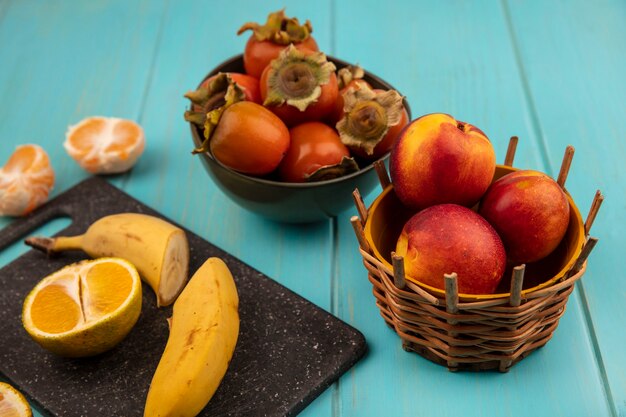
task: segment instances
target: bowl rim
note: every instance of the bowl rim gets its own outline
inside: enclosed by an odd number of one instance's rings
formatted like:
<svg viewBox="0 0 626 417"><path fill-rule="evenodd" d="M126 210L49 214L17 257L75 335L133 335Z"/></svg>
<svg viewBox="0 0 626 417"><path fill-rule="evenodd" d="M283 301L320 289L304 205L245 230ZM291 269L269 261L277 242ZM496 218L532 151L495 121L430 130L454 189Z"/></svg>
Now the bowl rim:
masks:
<svg viewBox="0 0 626 417"><path fill-rule="evenodd" d="M332 179L320 181L299 183L293 182L286 182L276 181L244 174L227 167L213 156L209 151L198 154L203 157L208 158L222 169L235 176L244 180L268 186L284 188L300 189L317 188L325 185L329 185L342 182L362 175L374 169L374 163L378 161L383 161L389 159L390 151L380 158L370 163L365 167L353 173ZM194 142L199 147L197 135L199 135L197 128L191 124L191 129Z"/></svg>
<svg viewBox="0 0 626 417"><path fill-rule="evenodd" d="M370 161L367 166L347 175L327 180L301 183L276 181L244 174L234 170L224 165L212 155L210 151L199 153L199 155L210 160L229 173L243 180L274 187L293 189L302 189L317 188L343 182L361 176L374 169L375 163L389 159L391 151L389 151L379 158L375 160ZM238 61L243 61L243 54L237 54L223 61L213 68L200 82L196 88L199 88L204 81L220 72L219 68L231 65ZM193 142L196 146L200 146L201 140L201 134L200 129L188 121L191 130ZM390 84L374 74L364 69L365 76L369 77L378 83L383 84L394 90L399 91ZM348 62L327 54L325 54L328 59L342 66L353 65ZM410 121L411 117L411 110L408 102L405 96L403 96L403 104L408 114Z"/></svg>
<svg viewBox="0 0 626 417"><path fill-rule="evenodd" d="M565 265L552 278L533 287L525 289L520 292L522 296L541 290L554 284L563 279L573 266L580 255L585 239L584 226L580 212L569 192L564 188L562 188L569 203L571 215L573 214L579 229L578 239L575 243L575 249L572 255ZM368 209L368 215L364 229L364 235L372 251L374 256L387 270L393 276L393 267L380 252L374 242L372 235L371 216L370 214L376 210L386 196L393 191L393 184L389 184L376 198ZM506 298L510 298L511 294L510 291L505 293L481 294L474 294L458 293L459 300L464 301L485 301ZM422 288L428 292L442 299L445 299L445 291L423 283L407 275L406 280ZM521 169L510 166L499 164L495 166L513 172Z"/></svg>

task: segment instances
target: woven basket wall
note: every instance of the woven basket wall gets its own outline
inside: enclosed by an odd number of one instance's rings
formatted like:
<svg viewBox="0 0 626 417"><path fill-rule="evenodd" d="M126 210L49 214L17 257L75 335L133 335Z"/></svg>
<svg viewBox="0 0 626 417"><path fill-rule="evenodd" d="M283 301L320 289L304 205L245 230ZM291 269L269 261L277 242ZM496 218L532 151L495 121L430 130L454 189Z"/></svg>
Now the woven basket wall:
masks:
<svg viewBox="0 0 626 417"><path fill-rule="evenodd" d="M453 371L460 370L498 370L505 373L513 365L541 346L545 345L552 336L565 309L568 298L574 288L575 282L582 277L585 268L564 280L545 289L528 294L518 307L512 307L508 299L457 303L457 312L448 311L445 299L428 300L410 288L398 289L394 283L393 276L385 271L382 264L361 248L361 254L371 282L376 303L384 320L400 336L404 350L415 352Z"/></svg>

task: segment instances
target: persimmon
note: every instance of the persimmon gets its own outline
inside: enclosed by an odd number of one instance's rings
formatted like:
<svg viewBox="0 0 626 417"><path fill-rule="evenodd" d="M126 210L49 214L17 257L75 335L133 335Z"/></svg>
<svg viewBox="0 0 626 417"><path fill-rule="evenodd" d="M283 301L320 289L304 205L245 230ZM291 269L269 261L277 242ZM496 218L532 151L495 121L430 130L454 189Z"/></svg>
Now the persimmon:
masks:
<svg viewBox="0 0 626 417"><path fill-rule="evenodd" d="M366 154L366 152L359 152L359 150L353 150L352 152L356 155L367 158L378 159L391 150L395 141L398 137L400 133L409 123L409 116L407 110L403 106L400 120L398 123L390 127L379 143L375 146L371 155Z"/></svg>
<svg viewBox="0 0 626 417"><path fill-rule="evenodd" d="M288 129L280 119L266 108L251 101L245 101L242 91L236 86L230 85L221 101L205 114L201 125L198 113L185 112L185 119L203 128L204 140L200 147L193 150L194 154L210 151L214 158L226 166L241 173L256 175L264 175L274 171L281 161L287 151L290 141Z"/></svg>
<svg viewBox="0 0 626 417"><path fill-rule="evenodd" d="M301 51L290 45L263 71L260 82L260 88L263 104L284 121L287 126L291 127L309 121L318 121L327 117L333 109L338 95L338 87L334 64L327 60L326 56L320 52Z"/></svg>
<svg viewBox="0 0 626 417"><path fill-rule="evenodd" d="M408 113L403 105L403 98L397 91L372 89L364 85L360 85L358 89L350 88L343 94L344 106L344 115L337 125L342 142L349 148L352 154L367 159L377 159L390 151L399 133L408 123Z"/></svg>
<svg viewBox="0 0 626 417"><path fill-rule="evenodd" d="M290 129L291 144L278 169L280 178L287 182L302 182L332 178L329 174L333 172L332 177L344 175L349 172L358 170L356 163L349 165L346 171L346 163L340 165L345 158L350 158L350 153L348 149L341 141L337 132L331 127L321 122L306 122Z"/></svg>
<svg viewBox="0 0 626 417"><path fill-rule="evenodd" d="M248 100L254 102L260 102L260 93L258 89L258 82L254 78L244 75L245 78L233 77L233 73L219 73L204 81L197 90L188 92L183 96L192 102L191 110L186 111L184 115L185 119L203 129L205 123L207 114L212 111L221 107L228 101L232 103L244 100ZM234 78L238 78L241 82L236 82Z"/></svg>
<svg viewBox="0 0 626 417"><path fill-rule="evenodd" d="M359 89L361 85L364 85L371 88L371 85L365 80L363 78L365 74L364 70L358 65L353 66L349 65L338 70L337 75L339 92L334 107L329 116L329 124L335 126L344 115L344 105L343 94L350 88Z"/></svg>
<svg viewBox="0 0 626 417"><path fill-rule="evenodd" d="M246 74L227 72L226 75L243 90L245 100L254 102L258 104L262 103L260 92L258 79ZM208 88L208 86L219 74L210 77L201 84L200 88Z"/></svg>
<svg viewBox="0 0 626 417"><path fill-rule="evenodd" d="M221 117L210 142L210 149L215 158L227 166L242 173L258 175L268 174L278 166L288 149L290 142L289 133L286 127L279 118L263 107L255 103L243 101L235 104L228 108Z"/></svg>
<svg viewBox="0 0 626 417"><path fill-rule="evenodd" d="M236 171L253 175L264 175L273 171L281 161L289 146L289 132L284 123L275 115L267 109L252 101L247 101L243 90L227 73L221 73L206 83L206 88L200 88L194 92L190 92L185 95L193 104L192 109L185 112L184 116L186 120L203 130L204 140L199 148L194 149L192 153L210 152L219 162Z"/></svg>
<svg viewBox="0 0 626 417"><path fill-rule="evenodd" d="M297 49L313 51L319 50L316 40L311 36L312 26L308 19L302 26L296 18L287 18L283 9L279 11L269 14L266 23L262 25L252 22L244 24L236 34L240 35L248 30L254 31L246 43L243 58L245 71L249 75L259 79L263 71L272 60L278 57L282 50L291 44Z"/></svg>

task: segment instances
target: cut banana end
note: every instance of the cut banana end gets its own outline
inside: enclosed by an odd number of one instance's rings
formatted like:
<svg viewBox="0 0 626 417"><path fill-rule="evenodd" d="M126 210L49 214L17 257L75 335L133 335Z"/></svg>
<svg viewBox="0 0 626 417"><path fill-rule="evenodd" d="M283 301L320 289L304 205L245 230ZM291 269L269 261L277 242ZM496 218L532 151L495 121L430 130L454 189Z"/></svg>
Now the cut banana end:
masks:
<svg viewBox="0 0 626 417"><path fill-rule="evenodd" d="M186 283L188 275L189 259L189 251L188 242L185 234L181 229L171 234L165 252L161 272L157 294L157 303L158 307L167 306L173 303L184 287Z"/></svg>

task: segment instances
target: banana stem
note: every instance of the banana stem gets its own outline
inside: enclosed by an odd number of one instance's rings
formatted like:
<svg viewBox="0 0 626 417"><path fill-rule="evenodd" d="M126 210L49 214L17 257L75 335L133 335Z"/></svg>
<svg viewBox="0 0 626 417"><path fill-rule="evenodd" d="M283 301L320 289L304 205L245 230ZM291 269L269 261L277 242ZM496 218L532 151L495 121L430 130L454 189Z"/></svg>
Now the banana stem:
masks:
<svg viewBox="0 0 626 417"><path fill-rule="evenodd" d="M24 243L36 249L44 252L49 255L66 250L82 250L82 239L83 235L79 235L79 236L51 238L38 236L26 238Z"/></svg>

